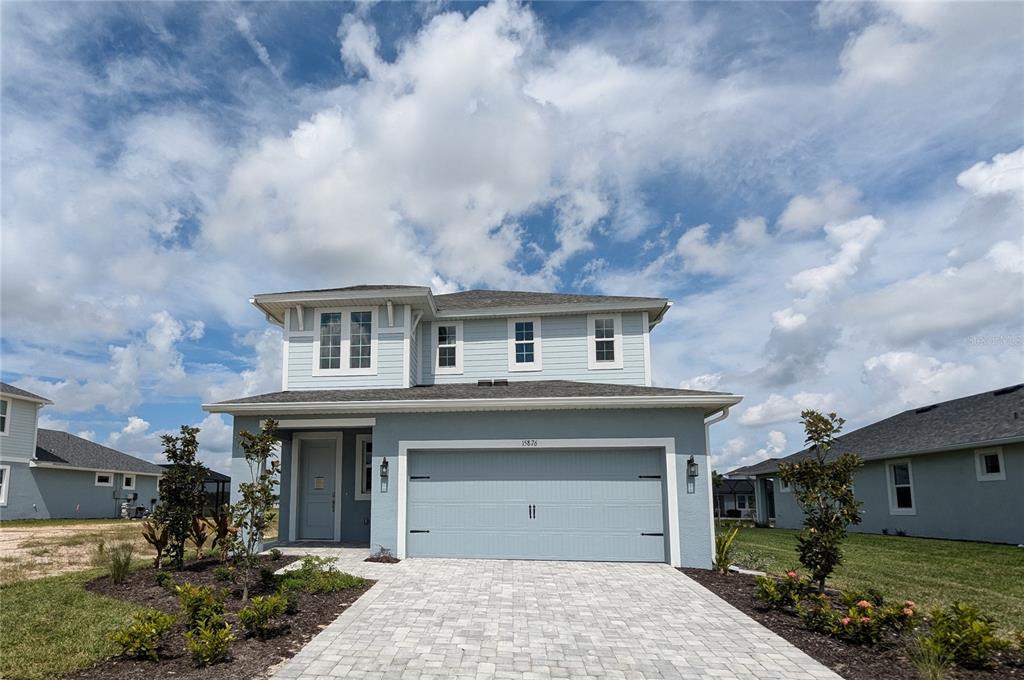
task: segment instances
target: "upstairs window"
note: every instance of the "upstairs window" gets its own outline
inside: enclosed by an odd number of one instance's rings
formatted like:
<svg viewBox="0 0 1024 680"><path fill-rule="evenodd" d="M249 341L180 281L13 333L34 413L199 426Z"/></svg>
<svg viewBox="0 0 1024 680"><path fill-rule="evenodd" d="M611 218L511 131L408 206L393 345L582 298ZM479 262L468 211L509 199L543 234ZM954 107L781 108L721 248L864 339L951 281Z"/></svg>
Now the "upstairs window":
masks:
<svg viewBox="0 0 1024 680"><path fill-rule="evenodd" d="M890 514L916 514L914 499L912 472L910 461L894 461L887 464L889 488Z"/></svg>
<svg viewBox="0 0 1024 680"><path fill-rule="evenodd" d="M609 369L621 369L623 365L622 344L621 315L617 314L593 314L588 316L588 368L592 370Z"/></svg>
<svg viewBox="0 0 1024 680"><path fill-rule="evenodd" d="M1001 481L1006 479L1005 472L1003 452L1001 447L993 448L975 450L976 465L976 472L978 481Z"/></svg>
<svg viewBox="0 0 1024 680"><path fill-rule="evenodd" d="M11 410L11 404L10 400L4 399L0 399L0 435L7 435L9 432L9 422Z"/></svg>
<svg viewBox="0 0 1024 680"><path fill-rule="evenodd" d="M541 352L541 322L539 318L508 319L508 371L533 371L542 369Z"/></svg>
<svg viewBox="0 0 1024 680"><path fill-rule="evenodd" d="M314 337L314 356L313 375L337 375L370 374L375 373L376 333L376 309L319 309L316 314L318 329Z"/></svg>
<svg viewBox="0 0 1024 680"><path fill-rule="evenodd" d="M463 345L462 336L462 321L447 321L445 322L435 322L433 326L434 354L434 370L436 374L462 374L462 349Z"/></svg>

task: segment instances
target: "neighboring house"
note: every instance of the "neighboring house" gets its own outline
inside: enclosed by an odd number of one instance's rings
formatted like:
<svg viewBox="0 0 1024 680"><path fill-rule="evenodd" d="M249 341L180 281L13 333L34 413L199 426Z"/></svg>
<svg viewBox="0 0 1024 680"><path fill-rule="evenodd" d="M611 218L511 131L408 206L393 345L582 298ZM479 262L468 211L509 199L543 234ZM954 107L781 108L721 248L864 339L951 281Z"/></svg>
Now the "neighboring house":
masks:
<svg viewBox="0 0 1024 680"><path fill-rule="evenodd" d="M204 481L204 489L206 498L205 505L205 511L208 512L219 510L223 505L230 502L231 481L230 477L221 473L208 468L206 479ZM160 468L167 469L173 466L170 464L159 464Z"/></svg>
<svg viewBox="0 0 1024 680"><path fill-rule="evenodd" d="M754 479L736 475L734 470L727 476L722 477L713 489L713 504L715 516L721 518L753 519L755 515L756 504ZM774 517L774 512L769 479L769 517Z"/></svg>
<svg viewBox="0 0 1024 680"><path fill-rule="evenodd" d="M912 409L838 437L830 455L852 452L864 459L864 465L854 476L854 496L863 503L863 522L849 530L853 531L1018 544L1024 543L1024 522L1019 521L1021 500L1024 496L1024 384ZM765 482L777 476L779 462L796 462L811 454L806 450L781 459L768 460L736 471L755 476L759 517L763 517ZM775 486L776 527L799 528L803 519L790 487L778 481Z"/></svg>
<svg viewBox="0 0 1024 680"><path fill-rule="evenodd" d="M710 470L707 464L707 425L723 418L740 397L732 394L652 387L650 334L671 306L668 300L655 298L487 291L434 295L429 288L412 286L355 286L346 288L257 295L250 301L283 331L283 391L204 405L206 411L234 415L233 480L249 475L238 441L239 431L255 431L265 418L277 419L282 442L281 539L364 543L406 556L652 561L709 568L713 543Z"/></svg>
<svg viewBox="0 0 1024 680"><path fill-rule="evenodd" d="M37 412L51 400L0 382L0 519L101 518L120 517L122 503L128 502L130 508L151 508L156 504L158 480L162 470L156 465L68 433L37 427Z"/></svg>

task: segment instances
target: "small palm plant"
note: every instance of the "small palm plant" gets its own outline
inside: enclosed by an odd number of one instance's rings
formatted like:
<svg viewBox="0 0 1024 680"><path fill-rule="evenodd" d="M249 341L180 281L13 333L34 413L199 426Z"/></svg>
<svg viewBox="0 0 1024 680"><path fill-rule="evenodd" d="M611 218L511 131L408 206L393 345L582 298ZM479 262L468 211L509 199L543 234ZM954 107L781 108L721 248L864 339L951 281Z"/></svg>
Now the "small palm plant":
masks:
<svg viewBox="0 0 1024 680"><path fill-rule="evenodd" d="M161 522L153 520L148 520L142 523L143 531L143 536L148 543L156 550L156 555L154 559L154 565L156 569L160 569L164 550L168 543L168 529L167 525Z"/></svg>
<svg viewBox="0 0 1024 680"><path fill-rule="evenodd" d="M733 544L739 532L739 527L733 527L732 529L722 532L716 533L715 540L715 566L718 571L723 574L727 573L733 552Z"/></svg>
<svg viewBox="0 0 1024 680"><path fill-rule="evenodd" d="M193 521L190 530L190 537L197 550L196 559L202 559L204 555L204 546L210 535L210 527L203 517L196 517Z"/></svg>

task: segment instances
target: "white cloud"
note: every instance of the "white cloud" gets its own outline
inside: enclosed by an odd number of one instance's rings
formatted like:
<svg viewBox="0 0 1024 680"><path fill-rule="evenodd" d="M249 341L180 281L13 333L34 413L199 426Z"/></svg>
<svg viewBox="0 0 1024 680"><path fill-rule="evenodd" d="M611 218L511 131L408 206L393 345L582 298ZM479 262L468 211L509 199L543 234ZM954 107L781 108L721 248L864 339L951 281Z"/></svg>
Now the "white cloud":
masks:
<svg viewBox="0 0 1024 680"><path fill-rule="evenodd" d="M714 391L720 384L723 377L720 373L706 374L700 375L690 378L684 379L679 383L679 387L685 389L701 390L706 391Z"/></svg>
<svg viewBox="0 0 1024 680"><path fill-rule="evenodd" d="M791 398L775 393L771 393L766 400L758 404L747 407L739 417L739 422L744 425L751 426L756 426L787 422L798 422L802 411L810 409L826 412L835 410L836 398L833 393L821 393L799 392Z"/></svg>
<svg viewBox="0 0 1024 680"><path fill-rule="evenodd" d="M151 429L151 423L137 416L130 416L121 429L110 433L104 443L114 449L160 464L167 462L163 452L162 436L168 434L176 436L180 433L178 429ZM213 469L223 472L229 472L233 437L231 425L226 422L221 414L209 414L201 421L193 425L201 430L197 436L199 444L199 459Z"/></svg>
<svg viewBox="0 0 1024 680"><path fill-rule="evenodd" d="M826 225L847 220L854 216L858 211L861 194L856 188L837 182L831 182L821 186L813 196L797 195L791 199L777 221L782 231L805 232L818 229Z"/></svg>
<svg viewBox="0 0 1024 680"><path fill-rule="evenodd" d="M768 438L764 446L756 451L754 455L757 460L763 460L769 458L777 458L786 453L787 439L784 433L776 430L773 430L768 433Z"/></svg>
<svg viewBox="0 0 1024 680"><path fill-rule="evenodd" d="M268 49L256 37L252 29L251 23L247 16L243 14L235 17L235 24L237 29L249 45L259 60L267 69L271 71L276 78L281 79L281 70L273 64Z"/></svg>
<svg viewBox="0 0 1024 680"><path fill-rule="evenodd" d="M685 231L675 244L675 252L681 259L685 270L694 273L706 273L720 275L732 272L737 267L742 249L762 245L767 238L766 229L766 220L762 217L738 219L732 231L719 235L716 240L710 237L711 226L707 223Z"/></svg>
<svg viewBox="0 0 1024 680"><path fill-rule="evenodd" d="M995 155L991 162L981 161L960 173L957 177L957 184L976 195L1016 194L1024 199L1024 146L1012 152Z"/></svg>
<svg viewBox="0 0 1024 680"><path fill-rule="evenodd" d="M871 216L866 216L840 224L830 224L825 227L828 241L839 248L828 264L804 270L793 276L789 283L789 288L795 292L809 297L824 296L846 283L856 272L867 251L883 229L883 222Z"/></svg>
<svg viewBox="0 0 1024 680"><path fill-rule="evenodd" d="M870 357L864 362L864 380L881 395L894 390L903 403L921 405L967 394L977 375L977 369L973 366L939 359L912 352L888 352Z"/></svg>

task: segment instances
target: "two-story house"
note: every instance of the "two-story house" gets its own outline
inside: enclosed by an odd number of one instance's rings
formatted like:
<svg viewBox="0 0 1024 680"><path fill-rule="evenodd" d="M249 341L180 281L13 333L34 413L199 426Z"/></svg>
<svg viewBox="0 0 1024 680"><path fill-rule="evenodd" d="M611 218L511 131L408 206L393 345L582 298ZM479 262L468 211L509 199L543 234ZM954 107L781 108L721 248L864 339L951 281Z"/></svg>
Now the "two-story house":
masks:
<svg viewBox="0 0 1024 680"><path fill-rule="evenodd" d="M710 567L713 542L710 472L707 462L707 425L723 418L741 397L726 393L652 387L650 335L672 304L658 298L472 290L435 296L428 287L388 285L365 286L256 295L251 301L271 323L283 327L283 390L204 406L207 411L234 415L235 442L233 480L249 478L237 433L257 430L265 418L278 420L281 444L281 539L362 543L406 556L647 561Z"/></svg>
<svg viewBox="0 0 1024 680"><path fill-rule="evenodd" d="M38 427L38 412L52 401L46 398L5 383L0 383L0 519L107 518L120 517L124 503L132 513L138 508L151 509L157 502L157 488L162 469L151 463L69 433Z"/></svg>

